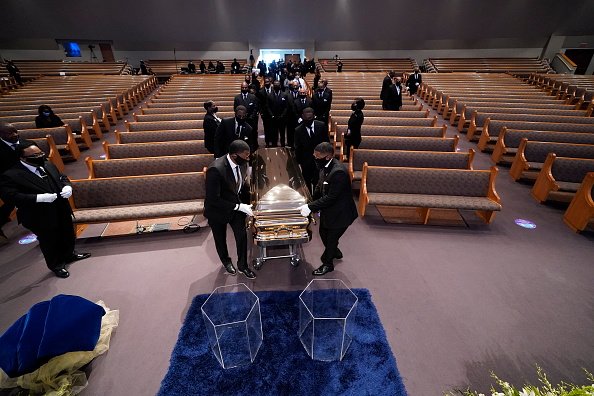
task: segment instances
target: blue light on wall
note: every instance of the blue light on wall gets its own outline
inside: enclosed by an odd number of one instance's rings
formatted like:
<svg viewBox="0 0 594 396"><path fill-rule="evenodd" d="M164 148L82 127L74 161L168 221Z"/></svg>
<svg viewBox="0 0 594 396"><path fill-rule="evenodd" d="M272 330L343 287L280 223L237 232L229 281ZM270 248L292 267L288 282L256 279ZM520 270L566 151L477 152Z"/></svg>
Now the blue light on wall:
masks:
<svg viewBox="0 0 594 396"><path fill-rule="evenodd" d="M81 53L80 48L78 44L74 42L64 42L63 45L65 52L67 57L81 57Z"/></svg>

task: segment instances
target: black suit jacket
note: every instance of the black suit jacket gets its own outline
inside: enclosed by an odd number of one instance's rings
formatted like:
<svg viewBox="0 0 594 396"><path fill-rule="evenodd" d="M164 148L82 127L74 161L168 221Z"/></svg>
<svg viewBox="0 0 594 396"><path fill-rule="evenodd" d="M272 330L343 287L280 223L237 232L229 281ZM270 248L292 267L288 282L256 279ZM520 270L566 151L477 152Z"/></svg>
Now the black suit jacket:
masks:
<svg viewBox="0 0 594 396"><path fill-rule="evenodd" d="M389 76L385 76L382 83L382 86L380 94L380 99L382 100L386 100L388 95L388 93L390 86L393 83L391 78Z"/></svg>
<svg viewBox="0 0 594 396"><path fill-rule="evenodd" d="M243 125L239 137L236 133L235 122L235 117L230 117L222 120L216 131L214 142L215 156L218 158L228 153L230 144L235 140L244 140L250 147L250 151L253 152L258 149L257 137L253 132L251 127L246 121Z"/></svg>
<svg viewBox="0 0 594 396"><path fill-rule="evenodd" d="M315 200L307 206L314 212L320 211L320 227L329 228L344 228L349 226L358 216L357 208L354 202L351 187L351 182L345 167L337 159L332 159L330 165L320 171L320 178L314 194Z"/></svg>
<svg viewBox="0 0 594 396"><path fill-rule="evenodd" d="M422 83L422 76L420 73L416 74L417 77L415 79L415 74L414 73L408 76L407 85L408 86L411 93L415 93L419 89L418 88ZM416 83L419 83L419 86L416 85Z"/></svg>
<svg viewBox="0 0 594 396"><path fill-rule="evenodd" d="M248 93L246 99L243 98L243 94L239 94L235 96L234 101L234 107L233 105L234 111L237 106L241 105L245 106L247 110L247 115L246 113L247 118L252 120L257 119L258 114L259 110L259 102L257 98L254 94Z"/></svg>
<svg viewBox="0 0 594 396"><path fill-rule="evenodd" d="M286 93L282 91L277 92L273 90L273 93L269 95L269 99L270 111L272 115L275 119L286 120L289 106L288 98Z"/></svg>
<svg viewBox="0 0 594 396"><path fill-rule="evenodd" d="M364 120L364 116L362 111L358 110L353 112L350 117L348 121L348 126L349 134L347 135L349 139L357 144L361 143L361 127Z"/></svg>
<svg viewBox="0 0 594 396"><path fill-rule="evenodd" d="M293 91L288 91L287 93L288 107L287 118L291 120L296 123L296 121L301 115L300 111L298 114L297 110L296 105L299 100L298 94L295 98Z"/></svg>
<svg viewBox="0 0 594 396"><path fill-rule="evenodd" d="M295 111L297 115L297 118L301 118L303 110L308 107L312 107L312 99L308 97L305 98L305 103L302 103L302 100L299 98L293 102L294 104Z"/></svg>
<svg viewBox="0 0 594 396"><path fill-rule="evenodd" d="M271 109L270 108L271 94L267 94L266 87L262 87L258 92L257 99L258 97L260 107L260 111L263 119L271 119L272 117ZM272 86L270 89L271 93L273 92Z"/></svg>
<svg viewBox="0 0 594 396"><path fill-rule="evenodd" d="M48 180L53 181L53 185L35 174L26 168L19 162L0 176L0 188L1 198L5 201L13 204L18 208L17 215L17 220L30 230L52 229L60 216L71 216L72 212L68 200L60 197L59 193L64 186L71 185L67 177L59 172L54 165L46 161L43 167L48 175ZM36 195L44 193L57 193L58 197L53 203L36 203Z"/></svg>
<svg viewBox="0 0 594 396"><path fill-rule="evenodd" d="M240 203L249 203L250 199L250 192L247 174L247 163L241 167L242 182L242 186L239 192L236 191L236 180L226 155L212 162L208 168L206 175L206 195L204 205L204 215L210 222L227 223L231 220L236 205Z"/></svg>
<svg viewBox="0 0 594 396"><path fill-rule="evenodd" d="M316 118L328 119L329 113L331 108L332 100L332 91L327 88L323 91L321 97L319 91L314 92L312 95L312 107L314 111Z"/></svg>
<svg viewBox="0 0 594 396"><path fill-rule="evenodd" d="M7 145L2 141L0 141L0 175L6 171L11 168L19 162L19 158L16 153L16 151ZM19 144L23 144L29 141L24 139L19 139Z"/></svg>
<svg viewBox="0 0 594 396"><path fill-rule="evenodd" d="M302 173L307 174L316 171L313 155L315 147L320 143L325 142L329 142L329 138L326 124L321 121L314 120L313 126L314 130L313 136L310 138L304 123L300 124L295 130L294 139L295 158L302 168Z"/></svg>
<svg viewBox="0 0 594 396"><path fill-rule="evenodd" d="M210 153L215 153L215 138L216 132L220 122L210 113L206 113L203 120L204 138L204 142L205 146Z"/></svg>
<svg viewBox="0 0 594 396"><path fill-rule="evenodd" d="M385 100L386 104L386 109L391 110L399 110L402 105L402 94L403 86L397 87L396 84L392 84L388 89L387 96Z"/></svg>

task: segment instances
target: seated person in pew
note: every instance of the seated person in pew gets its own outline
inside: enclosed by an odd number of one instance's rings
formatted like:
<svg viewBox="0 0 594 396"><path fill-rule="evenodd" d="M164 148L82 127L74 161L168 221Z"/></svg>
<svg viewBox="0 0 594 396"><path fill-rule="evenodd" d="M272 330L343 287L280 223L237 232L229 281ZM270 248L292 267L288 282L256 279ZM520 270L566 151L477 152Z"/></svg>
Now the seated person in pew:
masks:
<svg viewBox="0 0 594 396"><path fill-rule="evenodd" d="M50 128L62 126L65 124L53 111L48 105L41 105L38 110L39 115L35 119L36 128Z"/></svg>
<svg viewBox="0 0 594 396"><path fill-rule="evenodd" d="M206 66L203 60L202 59L199 65L200 72L201 74L205 74L206 72Z"/></svg>
<svg viewBox="0 0 594 396"><path fill-rule="evenodd" d="M206 113L203 119L204 139L204 143L206 148L210 153L214 154L215 152L214 141L216 132L221 122L221 118L220 118L215 114L219 111L214 101L210 100L203 103Z"/></svg>
<svg viewBox="0 0 594 396"><path fill-rule="evenodd" d="M188 73L195 74L196 72L196 67L194 63L190 60L187 66L188 72Z"/></svg>
<svg viewBox="0 0 594 396"><path fill-rule="evenodd" d="M36 235L47 266L57 277L67 278L69 273L65 266L70 263L90 257L90 253L79 253L74 250L75 244L75 235L71 208L68 200L72 195L72 187L68 178L60 172L54 165L47 161L44 153L32 141L18 146L16 153L20 161L0 176L0 195L3 200L17 207L17 216L19 223L30 230Z"/></svg>
<svg viewBox="0 0 594 396"><path fill-rule="evenodd" d="M361 134L361 127L364 120L364 116L362 111L365 106L365 101L361 98L357 98L351 105L351 109L353 112L350 117L348 121L347 130L344 137L345 144L344 151L344 157L348 160L351 146L358 148L360 143L362 139Z"/></svg>

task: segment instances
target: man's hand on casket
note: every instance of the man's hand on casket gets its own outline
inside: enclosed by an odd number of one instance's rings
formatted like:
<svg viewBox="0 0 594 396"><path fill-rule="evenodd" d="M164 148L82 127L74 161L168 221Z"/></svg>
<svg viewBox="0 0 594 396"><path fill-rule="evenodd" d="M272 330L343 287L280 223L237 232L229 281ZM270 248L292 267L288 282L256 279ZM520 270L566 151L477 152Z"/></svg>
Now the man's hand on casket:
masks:
<svg viewBox="0 0 594 396"><path fill-rule="evenodd" d="M237 210L244 213L249 216L253 216L252 207L252 205L245 204L241 203L243 204L239 204L236 210Z"/></svg>
<svg viewBox="0 0 594 396"><path fill-rule="evenodd" d="M305 217L309 216L311 214L311 210L307 204L300 206L299 209L302 216Z"/></svg>

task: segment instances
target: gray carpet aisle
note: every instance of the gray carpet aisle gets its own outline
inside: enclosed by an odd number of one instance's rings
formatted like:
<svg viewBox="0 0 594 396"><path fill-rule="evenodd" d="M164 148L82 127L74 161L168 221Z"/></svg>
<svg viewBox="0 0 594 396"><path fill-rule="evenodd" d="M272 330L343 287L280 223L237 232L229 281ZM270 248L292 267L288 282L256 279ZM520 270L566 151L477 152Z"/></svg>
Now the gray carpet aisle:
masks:
<svg viewBox="0 0 594 396"><path fill-rule="evenodd" d="M491 382L489 371L518 384L525 380L536 382L535 363L544 368L552 381L568 380L584 383L583 367L594 370L594 236L574 234L562 221L563 209L536 203L529 195L530 186L512 182L507 168L501 167L496 186L504 207L491 225L484 225L471 213L463 213L470 227L447 227L386 224L373 208L364 219L358 219L340 241L345 257L329 277L340 278L353 287L368 288L372 294L409 394L415 396L439 395L449 389L468 386L486 392ZM17 240L28 232L13 223L4 228L12 243L0 248L0 332L4 330L33 304L61 293L80 295L91 300L104 300L109 307L120 310L121 322L113 337L110 351L91 363L89 385L82 395L154 395L168 367L169 357L188 308L195 295L209 292L219 285L244 282L255 290L302 290L311 279L311 270L318 265L322 247L315 228L313 241L304 246L307 262L294 270L285 259L265 263L255 281L224 275L208 228L189 235L177 232L108 238L79 239L78 250L92 252L93 257L70 266L71 277L63 281L48 273L37 245L18 245ZM66 165L66 172L72 178L87 177L84 161ZM488 169L491 165L488 155L477 152L474 169ZM528 219L538 226L532 230L520 228L513 221L518 218ZM98 158L102 150L98 144L84 154ZM461 136L460 148L476 147ZM453 136L456 130L450 127L447 136ZM111 132L106 139L114 141Z"/></svg>

